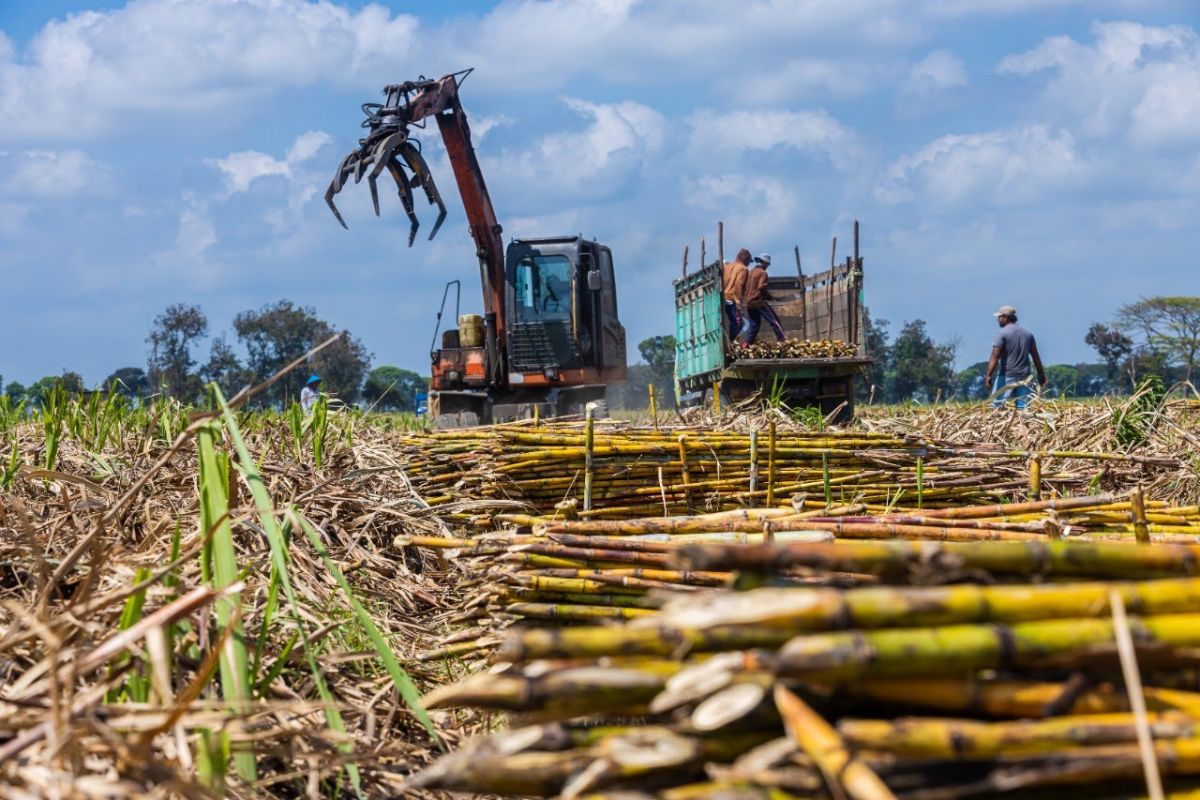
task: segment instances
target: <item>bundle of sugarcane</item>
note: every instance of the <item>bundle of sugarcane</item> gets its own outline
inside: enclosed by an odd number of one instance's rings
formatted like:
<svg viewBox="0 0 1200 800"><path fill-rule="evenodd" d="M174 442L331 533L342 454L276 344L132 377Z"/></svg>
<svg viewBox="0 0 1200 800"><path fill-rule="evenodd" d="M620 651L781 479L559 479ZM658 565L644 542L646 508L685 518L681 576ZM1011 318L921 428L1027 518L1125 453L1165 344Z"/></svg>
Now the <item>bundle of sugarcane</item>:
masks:
<svg viewBox="0 0 1200 800"><path fill-rule="evenodd" d="M964 797L1008 788L1088 785L1088 790L1139 777L1143 767L1126 693L1113 685L1118 638L1123 636L1141 664L1155 754L1168 778L1200 774L1200 694L1171 687L1200 643L1200 578L1182 577L1193 569L1200 546L1001 542L937 544L836 542L799 545L693 545L672 553L671 567L751 568L783 584L738 591L716 590L673 596L652 616L600 627L511 630L495 655L504 667L434 691L424 699L431 708L473 707L500 709L562 724L472 744L420 775L415 785L492 793L577 796L636 787L665 797L720 796L733 788L856 797ZM896 581L1027 578L1035 566L1050 576L1157 575L1147 580L924 586L802 586L793 569L814 566L830 570L850 568ZM888 560L868 557L868 544L881 551L925 548L924 572L877 568ZM860 719L863 708L907 713L907 718ZM989 723L985 720L1050 717L1045 722ZM1138 614L1126 623L1108 615L1126 607ZM799 555L825 551L824 560Z"/></svg>
<svg viewBox="0 0 1200 800"><path fill-rule="evenodd" d="M842 340L816 340L791 338L783 341L769 341L761 340L735 348L734 353L738 358L759 359L820 359L853 357L859 353L857 347Z"/></svg>
<svg viewBox="0 0 1200 800"><path fill-rule="evenodd" d="M402 445L413 485L429 504L453 516L452 503L470 499L523 503L540 514L554 513L563 500L575 500L579 516L618 519L661 513L667 515L777 503L797 494L822 494L827 502L858 502L933 508L1023 495L1030 485L1029 460L1021 455L979 454L893 436L834 431L792 432L771 437L767 431L729 431L601 426L590 440L579 426L559 424L551 426L497 426L490 429L413 434ZM1082 469L1038 467L1038 491L1062 494L1077 490L1092 478ZM469 522L469 511L457 516Z"/></svg>
<svg viewBox="0 0 1200 800"><path fill-rule="evenodd" d="M400 536L394 544L437 549L449 556L482 560L472 571L485 576L479 585L478 606L493 622L488 636L475 636L470 640L493 647L497 630L512 619L540 620L561 624L653 617L668 592L687 593L728 583L733 569L766 565L787 571L772 578L796 584L846 587L900 581L922 569L931 581L929 564L954 560L944 556L908 557L893 540L911 540L916 553L933 553L933 543L1027 543L1034 545L1066 539L1082 542L1124 541L1141 535L1149 542L1184 541L1187 553L1200 531L1195 515L1152 503L1142 516L1172 522L1168 525L1111 521L1135 517L1129 497L1094 495L1007 504L896 512L863 504L828 506L814 500L810 511L803 502L792 508L747 509L701 515L620 520L562 519L503 513L495 518L509 529L468 539L427 536ZM1034 561L1052 566L1060 561L1089 570L1094 547L1081 545L1075 550L1058 547L1051 556L1034 549L1019 549L1007 555L1021 565ZM884 569L870 560L861 565L838 563L855 555L848 545L875 541L881 546L870 553L877 559L912 560L911 570ZM1117 567L1109 575L1119 577L1142 561L1124 557L1128 544L1113 544ZM450 648L437 647L425 657L463 656L466 647L455 640ZM978 568L1012 572L998 557ZM769 542L793 545L787 549L742 547ZM969 564L949 573L951 579L978 567ZM1141 550L1153 560L1166 550ZM796 563L754 560L797 558ZM1190 565L1194 555L1178 560L1177 565Z"/></svg>

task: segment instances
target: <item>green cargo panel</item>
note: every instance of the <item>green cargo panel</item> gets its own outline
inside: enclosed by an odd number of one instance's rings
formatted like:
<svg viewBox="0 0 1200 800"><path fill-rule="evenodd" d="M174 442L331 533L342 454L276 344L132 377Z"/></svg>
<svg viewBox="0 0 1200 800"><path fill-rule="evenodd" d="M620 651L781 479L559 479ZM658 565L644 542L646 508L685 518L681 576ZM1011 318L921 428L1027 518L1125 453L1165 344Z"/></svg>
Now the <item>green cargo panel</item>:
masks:
<svg viewBox="0 0 1200 800"><path fill-rule="evenodd" d="M680 383L720 370L725 364L725 334L722 326L721 267L716 263L675 281L676 323L676 378Z"/></svg>

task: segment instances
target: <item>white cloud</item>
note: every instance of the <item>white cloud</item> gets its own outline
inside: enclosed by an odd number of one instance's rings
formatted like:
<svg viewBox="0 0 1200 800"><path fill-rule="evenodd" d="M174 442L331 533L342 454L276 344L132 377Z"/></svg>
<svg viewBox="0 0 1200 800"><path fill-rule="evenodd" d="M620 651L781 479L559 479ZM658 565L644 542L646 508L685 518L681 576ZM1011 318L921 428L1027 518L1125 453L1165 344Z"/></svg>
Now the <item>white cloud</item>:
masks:
<svg viewBox="0 0 1200 800"><path fill-rule="evenodd" d="M738 242L773 241L792 233L804 207L798 193L784 181L769 177L726 173L717 175L704 175L689 183L685 194L690 203L724 220L728 231L735 233ZM733 247L727 238L726 250L731 253Z"/></svg>
<svg viewBox="0 0 1200 800"><path fill-rule="evenodd" d="M702 109L692 114L686 122L692 128L691 145L693 153L730 157L749 151L765 151L777 148L785 148L826 157L838 167L847 167L859 156L861 147L856 135L824 110L798 111L779 109L749 110L720 110Z"/></svg>
<svg viewBox="0 0 1200 800"><path fill-rule="evenodd" d="M1184 7L1189 0L921 0L921 10L932 17L956 17L982 15L1007 15L1074 7L1084 8L1093 13L1100 11L1115 11L1144 12L1154 10L1177 10Z"/></svg>
<svg viewBox="0 0 1200 800"><path fill-rule="evenodd" d="M917 201L924 205L959 208L965 201L985 205L1016 205L1040 201L1049 193L1069 186L1083 179L1087 171L1078 154L1071 134L1063 130L1054 130L1040 124L979 134L942 136L915 153L898 159L885 172L875 191L876 199L888 205Z"/></svg>
<svg viewBox="0 0 1200 800"><path fill-rule="evenodd" d="M608 104L591 102L574 98L565 98L563 102L581 117L589 119L587 126L580 130L551 133L537 139L524 149L504 151L493 158L487 166L489 184L495 175L497 185L519 190L520 195L530 195L529 187L537 187L529 199L542 206L550 199L558 200L568 197L599 201L622 189L661 152L668 132L668 122L658 111L645 105L629 101Z"/></svg>
<svg viewBox="0 0 1200 800"><path fill-rule="evenodd" d="M914 64L910 69L902 89L906 93L916 95L930 94L964 86L969 82L963 61L949 50L936 50Z"/></svg>
<svg viewBox="0 0 1200 800"><path fill-rule="evenodd" d="M31 150L11 152L0 151L0 191L8 195L41 199L63 198L90 192L103 191L111 179L110 168L95 161L87 154L78 150Z"/></svg>
<svg viewBox="0 0 1200 800"><path fill-rule="evenodd" d="M211 159L206 162L218 168L224 176L227 195L246 191L257 178L275 176L292 177L294 168L313 157L321 147L333 140L328 134L318 131L308 131L298 136L282 160L258 151L236 151L221 159Z"/></svg>
<svg viewBox="0 0 1200 800"><path fill-rule="evenodd" d="M180 215L178 231L175 239L177 257L190 261L201 259L209 248L216 244L218 240L215 226L208 212L207 203L194 196L190 195L186 197L187 205Z"/></svg>
<svg viewBox="0 0 1200 800"><path fill-rule="evenodd" d="M806 57L790 58L778 65L773 64L769 70L760 70L748 81L743 74L721 80L719 85L723 94L736 97L740 102L770 105L809 96L828 96L846 98L861 96L876 86L887 81L891 64L875 63L862 58Z"/></svg>
<svg viewBox="0 0 1200 800"><path fill-rule="evenodd" d="M276 89L349 81L374 74L408 52L418 24L413 16L394 16L375 4L355 12L335 3L304 0L134 0L118 10L79 13L48 23L19 56L6 41L0 43L0 115L6 120L0 138L42 137L69 140L120 129L139 122L138 113L172 114L220 109Z"/></svg>
<svg viewBox="0 0 1200 800"><path fill-rule="evenodd" d="M1065 36L1050 37L1028 52L1007 56L998 66L999 73L1026 76L1051 73L1038 104L1047 114L1093 138L1123 138L1137 147L1150 148L1200 141L1200 39L1194 30L1181 26L1155 27L1132 22L1095 23L1093 27L1094 43L1085 45Z"/></svg>

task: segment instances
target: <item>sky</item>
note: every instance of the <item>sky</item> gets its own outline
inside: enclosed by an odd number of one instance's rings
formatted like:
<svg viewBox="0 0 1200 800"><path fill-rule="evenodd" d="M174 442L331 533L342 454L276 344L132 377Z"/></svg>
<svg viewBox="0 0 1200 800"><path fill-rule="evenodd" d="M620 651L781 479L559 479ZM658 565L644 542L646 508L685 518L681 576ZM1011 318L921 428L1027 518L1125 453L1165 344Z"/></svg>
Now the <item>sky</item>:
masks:
<svg viewBox="0 0 1200 800"><path fill-rule="evenodd" d="M806 274L827 266L833 235L843 260L854 219L861 221L867 305L896 332L905 320L923 318L935 340L958 340L960 367L987 357L999 304L1016 305L1048 364L1095 360L1083 340L1087 327L1143 295L1198 293L1200 237L1200 2L1179 0L611 0L374 3L295 0L148 0L88 2L6 0L0 3L0 337L0 376L25 383L70 369L94 386L120 366L144 366L151 323L170 303L199 303L214 335L230 329L235 314L288 297L363 340L375 361L426 372L435 316L447 280L463 280L463 313L481 310L477 264L451 171L434 129L421 139L451 213L437 238L406 247L408 225L397 198L384 191L381 218L374 218L365 185L349 187L337 197L351 230L342 230L322 201L325 187L360 135L361 103L379 100L382 85L474 67L460 92L505 237L582 233L612 247L632 363L640 339L673 332L673 285L685 244L695 265L702 236L713 254L718 219L725 223L727 254L743 247L775 255L775 272L791 273L798 244ZM417 208L427 232L437 215L421 201Z"/></svg>

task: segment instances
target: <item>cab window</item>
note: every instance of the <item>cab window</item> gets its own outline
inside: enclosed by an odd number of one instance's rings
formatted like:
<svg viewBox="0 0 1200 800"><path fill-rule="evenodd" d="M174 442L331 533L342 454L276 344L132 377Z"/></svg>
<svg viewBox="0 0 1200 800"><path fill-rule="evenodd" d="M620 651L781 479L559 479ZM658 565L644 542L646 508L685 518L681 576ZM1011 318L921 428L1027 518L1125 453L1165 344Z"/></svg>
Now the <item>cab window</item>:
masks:
<svg viewBox="0 0 1200 800"><path fill-rule="evenodd" d="M519 260L515 270L515 304L518 318L525 321L548 320L568 320L571 313L571 262L567 257L560 255L528 255Z"/></svg>

